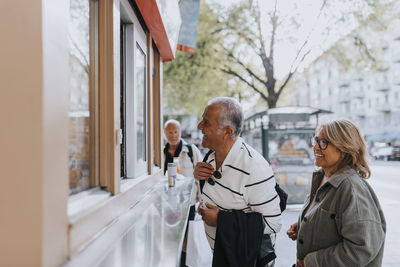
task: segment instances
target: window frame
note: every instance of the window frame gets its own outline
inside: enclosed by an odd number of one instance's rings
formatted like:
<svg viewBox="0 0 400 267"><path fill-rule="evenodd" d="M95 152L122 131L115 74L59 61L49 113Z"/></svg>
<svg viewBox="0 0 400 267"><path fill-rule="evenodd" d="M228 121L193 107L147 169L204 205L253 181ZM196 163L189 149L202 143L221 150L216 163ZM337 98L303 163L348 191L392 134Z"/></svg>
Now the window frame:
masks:
<svg viewBox="0 0 400 267"><path fill-rule="evenodd" d="M120 149L120 86L121 82L120 67L120 29L121 7L135 16L133 8L128 0L94 0L98 6L98 37L97 50L92 52L98 57L98 67L97 78L98 88L97 95L99 103L98 108L98 141L98 168L99 186L69 197L68 204L68 241L70 264L86 262L93 262L94 254L101 255L101 251L105 251L110 247L108 243L95 242L101 232L111 225L128 210L135 206L151 188L165 178L160 167L156 169L153 164L153 155L152 148L156 146L156 151L159 155L158 160L161 165L162 153L161 149L162 127L162 106L160 106L162 95L161 83L162 79L162 65L161 58L148 32L144 35L143 50L146 54L146 100L147 106L146 125L146 149L147 165L145 169L147 173L135 179L125 179L121 180L120 169L121 154ZM135 15L137 25L142 26ZM150 72L154 67L154 73Z"/></svg>
<svg viewBox="0 0 400 267"><path fill-rule="evenodd" d="M125 134L122 144L120 145L124 147L124 160L121 159L121 163L126 165L123 166L125 176L120 178L136 178L149 173L147 165L149 160L148 155L148 143L152 141L149 139L148 106L149 93L148 90L149 86L148 81L148 55L146 39L146 35L137 18L130 6L128 7L121 0L120 11L120 20L123 25L123 30L124 36L119 39L124 42L121 47L125 50L119 54L125 57L120 59L122 63L121 76L121 91L125 96L125 107L122 108L125 110L124 121L124 128L119 130ZM143 104L144 142L143 146L144 152L144 161L139 164L137 156L138 144L137 133L138 111L137 113L138 103L142 99L138 99L138 90L143 90L144 98ZM138 60L137 48L144 54L144 88L138 88L137 73L137 64Z"/></svg>
<svg viewBox="0 0 400 267"><path fill-rule="evenodd" d="M98 0L91 0L89 4L90 20L89 32L90 36L89 38L90 54L90 64L92 67L89 77L89 108L91 116L89 128L91 133L89 143L90 159L89 163L90 177L89 176L91 189L100 185L99 175L99 140L100 142L99 133L99 7Z"/></svg>

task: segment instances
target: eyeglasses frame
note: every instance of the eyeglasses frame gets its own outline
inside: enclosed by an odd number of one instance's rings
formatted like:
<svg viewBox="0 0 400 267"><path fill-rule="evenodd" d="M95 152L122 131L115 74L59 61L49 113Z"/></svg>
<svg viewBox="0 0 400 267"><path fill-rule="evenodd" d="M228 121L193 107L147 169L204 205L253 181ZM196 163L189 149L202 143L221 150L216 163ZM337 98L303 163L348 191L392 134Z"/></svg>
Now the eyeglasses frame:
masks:
<svg viewBox="0 0 400 267"><path fill-rule="evenodd" d="M318 138L317 136L313 136L312 138L311 136L311 142L312 146L315 146L315 144L318 144L318 146L320 149L321 150L326 150L328 146L331 142L329 140L322 138ZM326 144L327 145L323 148L322 149L321 142L325 142Z"/></svg>

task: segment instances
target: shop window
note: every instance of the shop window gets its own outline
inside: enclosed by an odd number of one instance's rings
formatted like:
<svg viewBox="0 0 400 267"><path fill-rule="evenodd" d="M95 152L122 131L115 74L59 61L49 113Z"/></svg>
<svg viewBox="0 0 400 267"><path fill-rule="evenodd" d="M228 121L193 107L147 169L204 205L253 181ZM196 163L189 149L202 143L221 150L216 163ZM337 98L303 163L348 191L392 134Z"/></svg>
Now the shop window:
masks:
<svg viewBox="0 0 400 267"><path fill-rule="evenodd" d="M69 120L69 181L70 195L97 185L96 176L97 133L96 110L98 103L96 99L97 91L97 84L96 80L97 76L96 52L97 38L97 6L96 1L86 0L70 0L70 6L69 29L69 61L70 69L69 114L68 112Z"/></svg>
<svg viewBox="0 0 400 267"><path fill-rule="evenodd" d="M120 35L121 85L121 104L120 108L121 112L121 131L121 177L126 178L134 178L143 175L147 173L147 103L147 70L146 36L137 19L131 12L127 12L122 5L121 8Z"/></svg>

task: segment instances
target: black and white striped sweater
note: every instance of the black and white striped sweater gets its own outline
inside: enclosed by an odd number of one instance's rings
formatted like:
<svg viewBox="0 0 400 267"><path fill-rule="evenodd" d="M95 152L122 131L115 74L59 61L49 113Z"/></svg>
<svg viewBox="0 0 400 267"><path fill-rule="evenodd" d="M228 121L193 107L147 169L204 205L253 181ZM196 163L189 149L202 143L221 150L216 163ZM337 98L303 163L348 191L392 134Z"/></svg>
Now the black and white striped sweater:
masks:
<svg viewBox="0 0 400 267"><path fill-rule="evenodd" d="M242 210L246 212L257 212L262 214L265 224L264 233L269 234L278 232L281 227L281 212L279 204L279 198L276 192L275 187L276 181L269 163L254 149L244 142L242 138L238 137L224 161L219 170L222 176L221 179L215 180L215 185L211 185L206 182L203 189L201 200L216 206L222 210ZM212 249L214 248L214 242L216 231L216 227L209 226L205 224L206 235ZM209 155L207 162L211 164L215 168L215 152Z"/></svg>

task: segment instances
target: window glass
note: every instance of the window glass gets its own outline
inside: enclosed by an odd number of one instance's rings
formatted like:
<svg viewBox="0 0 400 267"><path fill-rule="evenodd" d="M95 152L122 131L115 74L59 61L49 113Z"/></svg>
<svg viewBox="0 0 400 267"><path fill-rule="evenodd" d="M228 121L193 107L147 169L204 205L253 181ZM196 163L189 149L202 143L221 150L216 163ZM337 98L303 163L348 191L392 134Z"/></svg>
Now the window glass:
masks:
<svg viewBox="0 0 400 267"><path fill-rule="evenodd" d="M89 80L91 68L90 63L90 53L89 36L90 18L89 1L75 0L70 0L69 41L70 86L69 97L69 148L69 183L70 193L75 193L88 188L90 171L89 167L90 151L90 119L91 119L89 107Z"/></svg>
<svg viewBox="0 0 400 267"><path fill-rule="evenodd" d="M141 176L147 172L147 152L146 127L147 116L146 112L147 106L146 61L147 59L145 41L145 34L140 27L136 17L134 17L121 6L121 27L120 31L121 35L120 43L121 71L121 129L123 136L121 146L121 178L133 178Z"/></svg>
<svg viewBox="0 0 400 267"><path fill-rule="evenodd" d="M136 87L135 89L137 93L136 105L137 119L136 131L137 143L137 160L139 164L140 164L146 161L146 63L146 56L138 44L136 50L136 65L135 69L136 73Z"/></svg>

